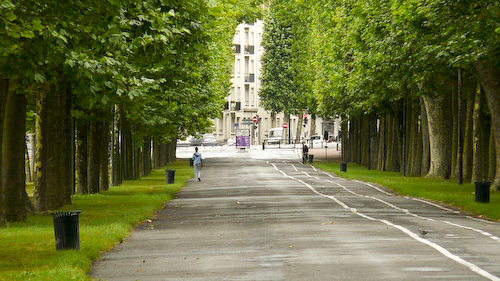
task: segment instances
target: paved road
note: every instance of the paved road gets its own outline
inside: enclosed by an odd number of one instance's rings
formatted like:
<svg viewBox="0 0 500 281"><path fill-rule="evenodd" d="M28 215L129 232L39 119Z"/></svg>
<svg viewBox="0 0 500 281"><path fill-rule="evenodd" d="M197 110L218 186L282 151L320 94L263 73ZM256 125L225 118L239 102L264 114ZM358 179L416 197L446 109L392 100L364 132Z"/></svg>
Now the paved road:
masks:
<svg viewBox="0 0 500 281"><path fill-rule="evenodd" d="M97 279L114 280L437 280L500 280L500 225L458 214L451 210L420 200L393 195L389 190L362 182L345 180L299 163L294 150L272 150L265 153L256 149L241 153L230 150L204 150L205 164L202 173L202 182L189 181L186 187L156 215L152 222L147 222L137 227L132 236L94 264L90 276ZM422 236L418 228L429 233ZM192 152L188 150L179 154Z"/></svg>

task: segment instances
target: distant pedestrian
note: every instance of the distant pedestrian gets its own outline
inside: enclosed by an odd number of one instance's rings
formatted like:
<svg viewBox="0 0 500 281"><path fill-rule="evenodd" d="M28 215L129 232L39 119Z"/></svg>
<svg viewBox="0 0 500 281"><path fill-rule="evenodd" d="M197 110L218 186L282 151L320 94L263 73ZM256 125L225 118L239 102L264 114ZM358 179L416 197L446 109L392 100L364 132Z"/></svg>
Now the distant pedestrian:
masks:
<svg viewBox="0 0 500 281"><path fill-rule="evenodd" d="M328 131L325 131L324 136L324 141L327 142L328 142L329 138L329 134Z"/></svg>
<svg viewBox="0 0 500 281"><path fill-rule="evenodd" d="M305 163L305 162L308 157L308 146L304 144L303 147L303 151L302 149L303 155L303 163Z"/></svg>
<svg viewBox="0 0 500 281"><path fill-rule="evenodd" d="M192 160L193 158L193 162L195 177L196 181L201 181L200 174L201 176L201 169L202 157L201 153L198 152L198 147L195 148L195 152L193 155Z"/></svg>

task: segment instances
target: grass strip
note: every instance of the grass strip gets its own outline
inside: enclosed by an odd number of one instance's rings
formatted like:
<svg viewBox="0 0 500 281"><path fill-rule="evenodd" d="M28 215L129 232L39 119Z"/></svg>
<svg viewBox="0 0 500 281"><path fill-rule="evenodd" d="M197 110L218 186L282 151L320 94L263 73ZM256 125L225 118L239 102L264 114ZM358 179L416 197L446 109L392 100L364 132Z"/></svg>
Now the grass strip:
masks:
<svg viewBox="0 0 500 281"><path fill-rule="evenodd" d="M340 172L340 161L325 161L321 162L313 162L315 166L327 172L333 173L341 177L349 179L355 179L378 184L389 188L398 194L402 195L431 200L472 215L489 219L496 221L500 221L500 192L490 191L490 203L479 203L475 202L475 188L474 184L466 183L459 185L457 180L431 179L420 177L406 177L397 172L383 172L379 170L368 170L367 167L353 163L349 163L345 172Z"/></svg>
<svg viewBox="0 0 500 281"><path fill-rule="evenodd" d="M100 254L108 251L126 238L134 225L151 218L153 214L164 206L194 174L186 161L177 161L165 167L176 171L174 184L166 184L165 169L155 170L149 175L139 180L125 181L122 185L111 187L109 191L98 194L81 196L77 194L71 198L73 204L55 211L78 210L82 211L79 217L80 243L80 251L70 250L56 251L52 215L30 215L25 223L11 223L4 227L0 228L0 280L93 280L85 274L91 269L92 261L100 258Z"/></svg>

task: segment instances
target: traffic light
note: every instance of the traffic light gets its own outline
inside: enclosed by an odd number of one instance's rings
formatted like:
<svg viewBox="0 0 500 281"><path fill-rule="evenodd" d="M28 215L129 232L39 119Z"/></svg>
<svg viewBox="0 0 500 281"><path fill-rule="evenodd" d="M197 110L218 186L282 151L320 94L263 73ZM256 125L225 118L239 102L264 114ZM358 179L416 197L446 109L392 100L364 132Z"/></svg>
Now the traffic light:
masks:
<svg viewBox="0 0 500 281"><path fill-rule="evenodd" d="M304 124L307 124L308 120L307 114L305 115L304 116Z"/></svg>

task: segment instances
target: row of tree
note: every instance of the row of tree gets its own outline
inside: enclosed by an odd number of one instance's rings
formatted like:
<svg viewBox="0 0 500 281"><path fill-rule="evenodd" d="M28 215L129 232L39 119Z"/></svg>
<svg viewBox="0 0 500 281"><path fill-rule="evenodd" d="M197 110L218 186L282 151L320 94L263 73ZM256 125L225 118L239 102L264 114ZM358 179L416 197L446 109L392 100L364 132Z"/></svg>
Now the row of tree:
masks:
<svg viewBox="0 0 500 281"><path fill-rule="evenodd" d="M500 17L499 2L490 0L464 1L420 0L389 1L367 0L330 0L324 1L302 0L297 1L271 0L263 45L274 54L263 57L263 85L261 95L268 109L275 111L288 110L290 114L311 113L325 118L341 116L343 120L342 130L344 159L382 170L399 171L407 175L447 178L458 178L461 174L466 181L493 180L492 188L500 189L500 82ZM285 99L289 104L282 106Z"/></svg>
<svg viewBox="0 0 500 281"><path fill-rule="evenodd" d="M206 130L211 124L209 120L219 116L230 84L230 72L232 54L231 43L235 27L240 19L256 17L259 10L253 1L234 2L229 1L181 0L96 0L86 1L32 0L8 1L0 3L0 223L25 220L29 211L44 213L70 203L72 193L89 194L99 192L128 179L134 179L146 174L153 168L159 168L175 158L176 138ZM26 150L25 135L28 130L35 135L34 188L32 201L27 195L24 168Z"/></svg>

